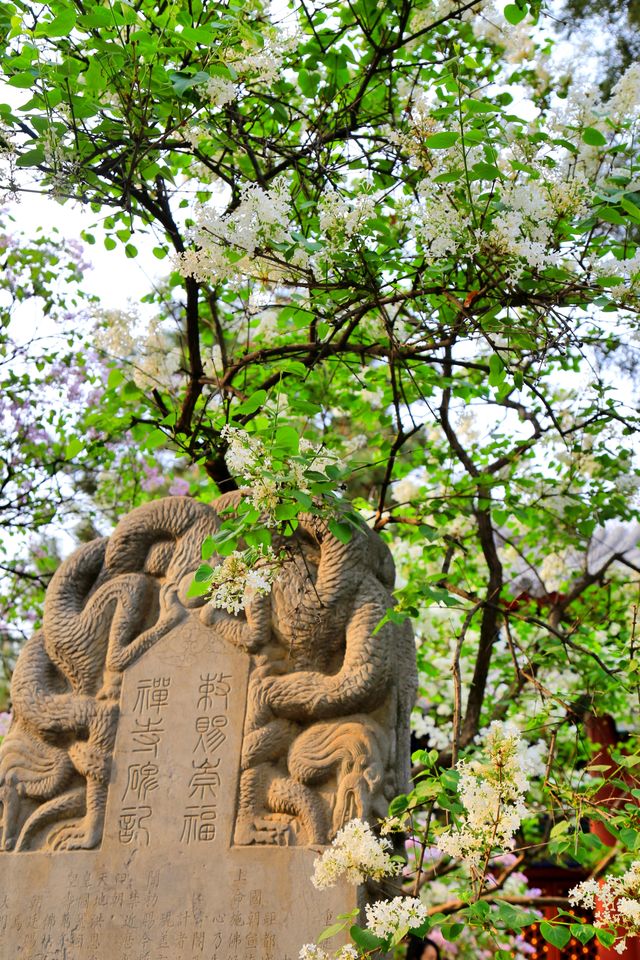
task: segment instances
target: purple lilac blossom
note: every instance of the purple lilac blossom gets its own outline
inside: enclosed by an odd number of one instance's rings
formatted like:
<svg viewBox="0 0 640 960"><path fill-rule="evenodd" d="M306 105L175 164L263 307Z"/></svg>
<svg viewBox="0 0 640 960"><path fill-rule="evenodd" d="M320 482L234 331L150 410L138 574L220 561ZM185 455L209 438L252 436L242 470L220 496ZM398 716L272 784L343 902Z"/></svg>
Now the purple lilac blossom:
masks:
<svg viewBox="0 0 640 960"><path fill-rule="evenodd" d="M145 479L141 481L140 488L146 492L151 492L163 486L165 481L164 477L161 475L158 467L154 467L144 464L143 469L146 475Z"/></svg>
<svg viewBox="0 0 640 960"><path fill-rule="evenodd" d="M11 724L12 718L12 714L9 712L0 712L0 738L4 737L8 732Z"/></svg>
<svg viewBox="0 0 640 960"><path fill-rule="evenodd" d="M176 478L170 487L168 493L175 496L183 496L188 494L190 489L190 484L185 478Z"/></svg>

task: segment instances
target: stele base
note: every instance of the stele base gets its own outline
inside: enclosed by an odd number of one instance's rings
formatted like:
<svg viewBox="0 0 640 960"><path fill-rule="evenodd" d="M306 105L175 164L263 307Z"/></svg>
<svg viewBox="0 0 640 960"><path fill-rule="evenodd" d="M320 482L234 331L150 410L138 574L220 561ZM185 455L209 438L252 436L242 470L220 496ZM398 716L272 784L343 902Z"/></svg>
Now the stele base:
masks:
<svg viewBox="0 0 640 960"><path fill-rule="evenodd" d="M310 881L318 848L277 845L233 846L249 659L192 618L169 633L125 672L103 839L98 849L0 853L0 959L10 960L296 960L302 944L315 941L322 928L357 905L357 889L344 885L318 892Z"/></svg>

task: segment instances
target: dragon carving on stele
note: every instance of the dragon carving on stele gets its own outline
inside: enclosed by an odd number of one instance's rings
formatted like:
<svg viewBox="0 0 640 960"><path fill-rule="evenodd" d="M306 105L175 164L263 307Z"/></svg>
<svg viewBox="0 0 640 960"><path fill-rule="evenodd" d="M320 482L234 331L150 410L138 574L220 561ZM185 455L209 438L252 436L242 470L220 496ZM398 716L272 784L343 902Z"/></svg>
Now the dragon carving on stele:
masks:
<svg viewBox="0 0 640 960"><path fill-rule="evenodd" d="M126 669L176 627L194 617L250 659L234 844L324 844L352 817L375 819L384 816L390 799L405 788L409 770L409 715L416 692L415 650L410 625L379 624L391 603L394 569L390 553L379 536L363 527L345 545L332 534L326 521L311 515L301 516L295 533L287 539L287 556L268 596L259 597L239 616L212 607L205 598L187 596L206 536L213 536L244 494L233 492L207 505L186 497L165 498L136 508L119 523L110 537L86 543L60 565L47 590L42 629L36 631L20 653L12 680L13 723L0 748L1 850L10 851L93 849L101 844L122 681Z"/></svg>

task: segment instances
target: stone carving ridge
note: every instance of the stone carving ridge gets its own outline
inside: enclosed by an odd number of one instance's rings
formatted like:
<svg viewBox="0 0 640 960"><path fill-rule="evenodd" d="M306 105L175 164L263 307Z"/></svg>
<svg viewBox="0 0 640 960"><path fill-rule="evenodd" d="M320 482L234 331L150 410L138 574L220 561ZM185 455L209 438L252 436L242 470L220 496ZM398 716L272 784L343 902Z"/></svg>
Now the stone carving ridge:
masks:
<svg viewBox="0 0 640 960"><path fill-rule="evenodd" d="M84 545L59 567L47 592L42 629L32 636L19 657L11 687L15 721L0 750L1 849L7 851L93 849L101 843L123 672L164 636L192 616L251 658L234 843L325 844L349 818L383 816L390 798L404 788L409 766L409 715L416 687L414 649L410 627L387 624L375 634L374 630L390 604L394 573L390 553L377 535L363 529L344 545L331 532L326 521L304 515L294 535L275 543L289 555L269 597L260 598L241 615L233 616L187 596L203 540L220 529L220 512L236 507L243 493L222 496L211 507L180 496L146 504L123 519L110 538Z"/></svg>

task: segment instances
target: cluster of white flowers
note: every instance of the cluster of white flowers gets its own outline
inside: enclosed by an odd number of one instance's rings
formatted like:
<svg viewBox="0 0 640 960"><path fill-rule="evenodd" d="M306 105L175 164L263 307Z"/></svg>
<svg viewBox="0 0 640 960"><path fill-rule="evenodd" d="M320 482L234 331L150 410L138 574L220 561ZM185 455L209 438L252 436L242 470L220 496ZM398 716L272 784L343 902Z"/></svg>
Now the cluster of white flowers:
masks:
<svg viewBox="0 0 640 960"><path fill-rule="evenodd" d="M400 504L409 502L418 496L424 487L425 475L424 467L419 471L414 471L401 479L394 483L391 494L393 500Z"/></svg>
<svg viewBox="0 0 640 960"><path fill-rule="evenodd" d="M253 182L245 186L238 204L228 213L219 213L214 207L202 205L195 212L196 225L191 236L197 248L184 252L176 258L177 269L184 275L206 282L226 280L238 284L249 275L267 283L286 275L293 274L304 268L309 259L299 243L295 245L290 231L295 228L290 220L290 200L288 188L284 179L278 179L268 191ZM288 243L295 247L295 253L288 263L279 257L267 255L273 244Z"/></svg>
<svg viewBox="0 0 640 960"><path fill-rule="evenodd" d="M96 321L94 336L94 344L100 352L104 352L107 356L122 359L129 359L133 356L138 354L140 349L140 336L144 329L135 306L129 305L127 309L106 309L98 307L94 308L93 314Z"/></svg>
<svg viewBox="0 0 640 960"><path fill-rule="evenodd" d="M527 812L524 799L528 786L528 778L535 770L533 757L514 726L495 721L490 726L485 745L486 760L461 761L458 765L460 773L459 798L466 811L459 822L446 829L437 840L437 847L444 854L460 860L467 865L472 873L476 873L495 849L508 850L513 848L514 836Z"/></svg>
<svg viewBox="0 0 640 960"><path fill-rule="evenodd" d="M376 196L369 194L360 194L350 198L343 198L335 189L323 194L319 206L319 227L329 247L342 247L345 237L351 238L361 231L369 218L375 214L376 206Z"/></svg>
<svg viewBox="0 0 640 960"><path fill-rule="evenodd" d="M73 152L66 149L63 141L56 132L53 125L48 125L38 138L43 150L45 163L50 170L54 196L67 191L77 175L78 165L73 158Z"/></svg>
<svg viewBox="0 0 640 960"><path fill-rule="evenodd" d="M471 21L473 32L476 37L497 44L503 48L505 61L516 64L531 59L536 53L536 45L534 39L535 24L532 17L528 16L517 25L513 25L506 21L504 15L493 0L489 0Z"/></svg>
<svg viewBox="0 0 640 960"><path fill-rule="evenodd" d="M596 911L596 926L609 928L616 932L623 931L623 935L618 939L615 948L618 953L623 953L626 948L626 937L640 935L640 860L636 860L621 877L608 877L603 880L589 879L579 884L569 892L569 900L572 905Z"/></svg>
<svg viewBox="0 0 640 960"><path fill-rule="evenodd" d="M305 944L301 949L299 953L299 960L331 960L331 956L336 960L357 960L358 956L358 952L351 944L341 947L337 952L332 955L328 954L324 949L315 944Z"/></svg>
<svg viewBox="0 0 640 960"><path fill-rule="evenodd" d="M520 259L539 269L556 264L560 261L560 256L553 248L553 232L559 213L574 213L582 201L579 185L574 183L570 190L557 181L551 188L542 180L529 180L522 182L513 180L503 187L501 199L504 210L494 217L487 238L488 245L503 255Z"/></svg>
<svg viewBox="0 0 640 960"><path fill-rule="evenodd" d="M286 456L276 466L262 441L257 437L239 428L227 425L223 428L222 436L228 443L226 460L230 470L251 488L250 501L262 514L267 525L277 525L275 514L276 508L293 490L309 494L310 490L306 474L309 469L315 473L326 474L327 466L339 463L335 458L323 453L310 442L302 438L299 444L300 456Z"/></svg>
<svg viewBox="0 0 640 960"><path fill-rule="evenodd" d="M379 901L373 904L367 904L365 908L368 928L374 935L384 939L390 938L397 934L419 927L427 918L429 909L417 898L400 896L388 901Z"/></svg>
<svg viewBox="0 0 640 960"><path fill-rule="evenodd" d="M331 845L314 863L314 872L312 881L317 890L333 886L343 875L347 882L356 885L362 883L368 878L379 879L399 872L399 864L393 861L388 851L392 848L391 842L385 838L377 839L368 823L355 819L348 823L338 832Z"/></svg>
<svg viewBox="0 0 640 960"><path fill-rule="evenodd" d="M429 747L439 750L445 750L449 748L451 744L453 731L451 723L438 724L429 714L419 709L414 709L410 716L410 726L413 733L420 739L427 738ZM447 704L447 713L451 713L451 708Z"/></svg>
<svg viewBox="0 0 640 960"><path fill-rule="evenodd" d="M419 200L418 204L412 204L409 210L416 238L424 245L432 262L449 254L454 254L468 238L471 221L463 209L457 207L441 184L435 184L429 176L419 184L417 192Z"/></svg>
<svg viewBox="0 0 640 960"><path fill-rule="evenodd" d="M212 579L212 591L209 601L210 606L220 609L225 609L233 615L242 611L259 596L267 595L271 590L272 584L279 570L280 562L271 548L263 548L256 559L255 551L235 551L225 558L222 563L215 567ZM254 554L250 559L250 553Z"/></svg>
<svg viewBox="0 0 640 960"><path fill-rule="evenodd" d="M228 444L226 455L226 461L229 468L233 473L249 482L253 479L254 473L261 463L268 467L270 462L263 443L258 437L238 428L226 424L222 431L222 438L226 440ZM265 465L265 456L267 460Z"/></svg>
<svg viewBox="0 0 640 960"><path fill-rule="evenodd" d="M634 62L628 68L614 86L608 104L608 111L613 120L620 123L627 121L634 121L640 119L640 63Z"/></svg>
<svg viewBox="0 0 640 960"><path fill-rule="evenodd" d="M277 336L279 332L278 317L278 311L271 309L259 310L259 321L252 331L254 338L268 342L272 342Z"/></svg>
<svg viewBox="0 0 640 960"><path fill-rule="evenodd" d="M578 552L571 546L564 550L547 554L542 562L539 571L539 576L548 594L557 591L581 567L583 560Z"/></svg>
<svg viewBox="0 0 640 960"><path fill-rule="evenodd" d="M173 383L183 364L183 356L175 338L171 338L170 331L162 327L159 320L151 320L148 326L146 338L140 338L136 344L133 378L137 386L144 391L155 387L166 388Z"/></svg>
<svg viewBox="0 0 640 960"><path fill-rule="evenodd" d="M296 33L288 33L278 30L273 30L265 39L264 45L259 49L249 40L242 41L242 53L237 57L234 48L229 48L225 61L236 71L238 75L245 83L255 82L269 84L274 83L281 74L284 54L296 48L299 38Z"/></svg>
<svg viewBox="0 0 640 960"><path fill-rule="evenodd" d="M630 292L636 291L640 290L640 250L637 250L633 257L619 260L613 257L608 257L598 261L593 261L591 264L592 271L599 276L606 277L616 277L628 282L627 286Z"/></svg>
<svg viewBox="0 0 640 960"><path fill-rule="evenodd" d="M217 76L210 76L205 83L200 86L206 98L213 107L220 107L235 100L238 94L238 86L232 82Z"/></svg>

